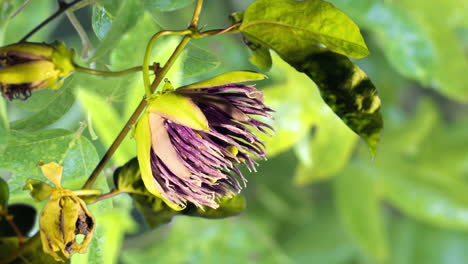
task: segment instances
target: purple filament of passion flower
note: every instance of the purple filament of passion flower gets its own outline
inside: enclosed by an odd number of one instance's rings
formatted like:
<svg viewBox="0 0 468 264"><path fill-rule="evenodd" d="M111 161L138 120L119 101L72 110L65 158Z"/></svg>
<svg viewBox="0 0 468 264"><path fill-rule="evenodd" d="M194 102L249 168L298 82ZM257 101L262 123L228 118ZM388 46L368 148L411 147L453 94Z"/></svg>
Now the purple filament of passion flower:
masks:
<svg viewBox="0 0 468 264"><path fill-rule="evenodd" d="M188 97L202 110L207 119L210 129L209 131L198 131L166 119L164 123L169 135L171 143L184 166L189 170L191 175L186 178L179 177L172 172L168 168L155 153L151 150L151 164L155 180L163 187L165 198L174 203L183 206L189 201L199 207L206 206L217 208L216 199L225 196L230 197L240 192L247 182L237 165L242 163L251 171L255 171L257 164L253 158L266 159L265 146L250 128L269 134L265 128L269 129L273 132L273 128L267 124L254 118L254 116L260 116L266 118L272 118L271 114L272 110L263 104L263 94L252 86L232 84L215 87L185 90L181 89L175 92ZM231 149L236 149L238 153L233 153Z"/></svg>

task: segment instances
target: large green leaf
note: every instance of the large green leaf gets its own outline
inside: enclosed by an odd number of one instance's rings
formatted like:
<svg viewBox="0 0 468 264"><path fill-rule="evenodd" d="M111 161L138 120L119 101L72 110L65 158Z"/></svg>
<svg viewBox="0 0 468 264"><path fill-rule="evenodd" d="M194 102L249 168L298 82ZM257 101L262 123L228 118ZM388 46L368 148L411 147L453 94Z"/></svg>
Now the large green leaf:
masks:
<svg viewBox="0 0 468 264"><path fill-rule="evenodd" d="M316 263L339 264L346 263L356 255L358 251L340 221L335 207L330 199L324 199L321 201L314 201L314 206L313 210L307 210L308 215L298 214L292 223L285 232L291 233L287 239L281 243L288 254L294 259L294 263ZM311 204L311 201L307 200L303 204ZM290 228L294 225L294 229ZM294 212L295 216L298 213Z"/></svg>
<svg viewBox="0 0 468 264"><path fill-rule="evenodd" d="M2 154L5 149L8 139L10 128L9 126L7 112L5 100L2 98L0 98L0 154L1 152Z"/></svg>
<svg viewBox="0 0 468 264"><path fill-rule="evenodd" d="M55 1L30 1L30 2L21 12L21 13L9 21L5 31L5 44L18 42L20 39L54 12L56 8ZM43 42L54 29L54 27L45 27L32 36L28 41ZM12 5L15 11L23 5L24 1L14 0L15 1L10 0L8 1L1 1L3 6Z"/></svg>
<svg viewBox="0 0 468 264"><path fill-rule="evenodd" d="M379 182L372 170L368 170L365 166L367 164L353 164L353 166L347 168L335 181L335 200L339 214L345 228L363 251L379 263L385 263L389 255L385 231L384 227L383 216L380 210L380 202L381 196Z"/></svg>
<svg viewBox="0 0 468 264"><path fill-rule="evenodd" d="M5 30L7 26L11 16L15 9L15 5L9 1L4 1L0 7L0 45L3 45Z"/></svg>
<svg viewBox="0 0 468 264"><path fill-rule="evenodd" d="M145 9L146 10L150 12L159 11L171 11L182 8L186 6L191 4L195 0L176 0L178 1L170 0L139 0L142 2Z"/></svg>
<svg viewBox="0 0 468 264"><path fill-rule="evenodd" d="M42 104L40 109L34 111L36 112L28 116L19 120L16 120L10 123L10 127L14 130L27 131L32 131L40 129L52 124L56 122L68 112L72 106L75 100L72 89L74 85L74 77L70 77L70 79L59 89L51 93L47 93L50 97L46 99L46 103Z"/></svg>
<svg viewBox="0 0 468 264"><path fill-rule="evenodd" d="M141 9L140 5L134 0L112 1L107 0L114 9L112 13L106 9L106 5L103 6L97 5L93 8L93 28L98 36L101 38L101 42L96 49L90 61L94 61L106 55L119 44L119 42L126 32L132 28L136 24L138 20L144 13Z"/></svg>
<svg viewBox="0 0 468 264"><path fill-rule="evenodd" d="M295 61L285 59L299 71L307 74L316 83L320 90L323 99L331 108L344 122L349 127L366 141L374 156L380 139L380 134L383 128L383 121L380 109L381 103L375 87L364 72L360 68L354 64L345 56L321 49L317 48L315 53L311 52L309 55Z"/></svg>
<svg viewBox="0 0 468 264"><path fill-rule="evenodd" d="M385 198L394 206L406 214L422 221L444 228L468 230L468 221L465 216L468 212L468 201L466 194L468 190L468 186L464 181L454 178L445 178L445 175L432 171L421 169L417 169L411 164L404 165L399 163L396 167L400 172L394 172L395 168L386 167L381 169L394 173L384 175L384 180Z"/></svg>
<svg viewBox="0 0 468 264"><path fill-rule="evenodd" d="M91 91L80 89L77 95L79 101L86 111L91 117L90 121L93 127L96 131L98 137L103 144L105 148L109 148L125 124L125 120L123 120L111 102ZM136 154L136 150L134 144L128 136L120 145L119 148L113 156L118 164L123 164Z"/></svg>
<svg viewBox="0 0 468 264"><path fill-rule="evenodd" d="M468 235L464 232L458 232L450 231L429 226L407 219L398 219L393 226L392 231L394 237L392 263L399 264L405 264L422 263L429 264L452 263L464 263L468 257Z"/></svg>
<svg viewBox="0 0 468 264"><path fill-rule="evenodd" d="M183 58L184 60L183 66L182 77L191 77L211 71L217 68L221 63L220 59L214 54L194 44L190 43L186 48Z"/></svg>
<svg viewBox="0 0 468 264"><path fill-rule="evenodd" d="M85 138L81 136L81 132L73 132L61 129L52 129L35 132L31 132L25 133L12 130L11 137L4 155L0 156L0 169L11 171L13 175L8 181L11 191L11 198L13 202L22 201L31 201L28 192L20 191L28 178L44 179L39 169L36 165L41 160L45 163L53 161L64 165L63 186L67 188L75 188L80 186L89 175L98 161L98 157L94 146Z"/></svg>
<svg viewBox="0 0 468 264"><path fill-rule="evenodd" d="M245 44L249 47L253 54L249 58L250 62L265 71L269 71L272 66L272 59L269 48L259 43L254 40L248 38L248 36L244 35L244 40ZM237 12L230 15L230 19L232 24L242 23L244 12Z"/></svg>
<svg viewBox="0 0 468 264"><path fill-rule="evenodd" d="M310 49L320 44L325 46L331 51L348 56L359 58L364 57L368 55L368 51L358 27L346 15L329 3L319 0L311 1L277 0L258 0L248 7L244 14L242 23L239 29L251 39L277 51L281 56L292 60L296 60L309 54Z"/></svg>

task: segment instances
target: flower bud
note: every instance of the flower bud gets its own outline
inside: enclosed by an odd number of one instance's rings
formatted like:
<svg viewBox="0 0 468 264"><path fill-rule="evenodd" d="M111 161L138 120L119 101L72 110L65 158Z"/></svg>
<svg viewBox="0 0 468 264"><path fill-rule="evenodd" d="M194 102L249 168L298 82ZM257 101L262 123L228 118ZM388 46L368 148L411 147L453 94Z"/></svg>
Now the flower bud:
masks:
<svg viewBox="0 0 468 264"><path fill-rule="evenodd" d="M92 238L95 226L94 219L86 207L84 201L77 196L72 191L65 189L54 191L42 212L40 218L40 233L44 252L49 254L59 261L63 261L58 252L61 252L65 258L69 258L74 252L84 253ZM76 236L81 234L85 236L80 245L76 240Z"/></svg>
<svg viewBox="0 0 468 264"><path fill-rule="evenodd" d="M72 60L74 52L66 48L63 42L58 42L53 45L38 43L31 43L25 42L13 44L0 48L0 85L2 96L10 100L17 99L25 100L30 96L32 91L44 88L56 89L60 87L64 79L74 71L74 66Z"/></svg>

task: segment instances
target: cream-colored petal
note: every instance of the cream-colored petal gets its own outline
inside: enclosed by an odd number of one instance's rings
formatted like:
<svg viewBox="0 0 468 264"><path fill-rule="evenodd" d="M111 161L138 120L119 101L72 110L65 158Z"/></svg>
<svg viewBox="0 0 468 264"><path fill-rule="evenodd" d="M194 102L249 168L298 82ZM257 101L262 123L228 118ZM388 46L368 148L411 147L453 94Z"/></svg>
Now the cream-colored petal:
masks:
<svg viewBox="0 0 468 264"><path fill-rule="evenodd" d="M169 135L164 125L164 119L159 115L155 113L149 113L149 119L151 132L152 144L153 150L158 157L166 166L169 170L177 176L181 178L185 178L190 177L191 173L184 165L182 161L179 157L175 149L170 140Z"/></svg>

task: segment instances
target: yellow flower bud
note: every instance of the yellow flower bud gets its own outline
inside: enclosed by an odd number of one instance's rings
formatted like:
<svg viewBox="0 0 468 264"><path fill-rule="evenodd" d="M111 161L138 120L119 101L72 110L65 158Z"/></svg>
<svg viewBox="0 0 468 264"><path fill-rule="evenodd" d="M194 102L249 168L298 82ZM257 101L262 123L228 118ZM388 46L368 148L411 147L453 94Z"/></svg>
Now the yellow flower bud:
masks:
<svg viewBox="0 0 468 264"><path fill-rule="evenodd" d="M19 99L26 99L30 96L32 91L45 88L56 89L60 87L65 77L69 76L74 70L73 58L74 52L66 48L63 42L59 42L53 45L38 43L31 43L26 42L9 45L0 48L0 86L3 97L10 99L8 100Z"/></svg>

